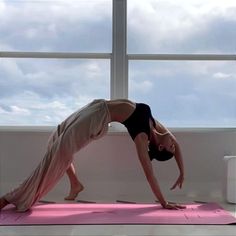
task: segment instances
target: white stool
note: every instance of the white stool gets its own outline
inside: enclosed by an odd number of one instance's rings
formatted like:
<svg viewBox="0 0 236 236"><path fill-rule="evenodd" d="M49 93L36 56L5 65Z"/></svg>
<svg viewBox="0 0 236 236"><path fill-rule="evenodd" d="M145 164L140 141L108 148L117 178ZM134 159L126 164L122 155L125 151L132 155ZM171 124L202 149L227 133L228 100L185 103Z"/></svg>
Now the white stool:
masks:
<svg viewBox="0 0 236 236"><path fill-rule="evenodd" d="M236 156L224 156L224 160L226 161L226 167L227 171L226 178L227 178L226 183L226 200L230 203L236 203Z"/></svg>

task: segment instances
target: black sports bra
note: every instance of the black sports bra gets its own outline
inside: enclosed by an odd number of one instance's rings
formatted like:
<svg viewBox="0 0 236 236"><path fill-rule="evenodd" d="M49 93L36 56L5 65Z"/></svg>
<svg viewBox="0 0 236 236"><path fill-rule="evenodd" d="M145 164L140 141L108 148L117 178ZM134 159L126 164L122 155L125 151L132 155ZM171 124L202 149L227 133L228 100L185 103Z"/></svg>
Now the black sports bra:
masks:
<svg viewBox="0 0 236 236"><path fill-rule="evenodd" d="M148 140L150 137L150 127L149 120L151 119L153 123L153 124L155 128L155 121L151 113L151 111L150 107L146 104L140 103L136 103L136 107L133 113L123 122L122 123L127 129L132 139L134 140L137 135L142 132L146 133L148 136Z"/></svg>

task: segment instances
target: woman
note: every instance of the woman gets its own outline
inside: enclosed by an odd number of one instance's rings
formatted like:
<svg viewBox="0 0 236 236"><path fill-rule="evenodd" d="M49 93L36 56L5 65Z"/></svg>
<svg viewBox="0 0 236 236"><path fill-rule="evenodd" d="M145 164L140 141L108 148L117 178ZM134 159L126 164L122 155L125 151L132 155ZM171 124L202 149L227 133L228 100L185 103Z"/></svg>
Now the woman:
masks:
<svg viewBox="0 0 236 236"><path fill-rule="evenodd" d="M174 136L162 125L152 117L151 111L149 106L141 103L137 103L124 99L120 99L107 101L102 99L98 99L72 114L58 126L49 139L48 147L45 156L39 165L27 179L17 188L0 198L0 210L10 203L16 206L17 211L22 212L26 211L52 189L66 171L69 178L71 185L70 195L66 199L74 199L83 188L76 176L72 161L73 161L73 154L78 151L90 142L103 136L107 131L109 122L119 122L125 125L136 146L137 153L146 177L155 196L159 201L163 208L170 209L176 209L183 208L183 206L175 204L168 203L162 194L159 186L153 172L151 161L154 158L161 161L168 160L174 155L180 171L180 175L172 188L181 187L184 180L184 171L182 158L180 148Z"/></svg>

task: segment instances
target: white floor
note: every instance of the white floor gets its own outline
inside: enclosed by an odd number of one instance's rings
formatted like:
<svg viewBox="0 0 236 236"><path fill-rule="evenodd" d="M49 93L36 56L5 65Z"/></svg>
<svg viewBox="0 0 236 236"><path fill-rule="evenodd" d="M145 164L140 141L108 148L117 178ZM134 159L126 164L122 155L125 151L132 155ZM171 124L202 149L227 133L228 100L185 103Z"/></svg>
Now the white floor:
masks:
<svg viewBox="0 0 236 236"><path fill-rule="evenodd" d="M42 236L61 235L65 236L70 235L81 235L85 236L90 235L106 235L123 236L127 235L131 236L136 235L149 236L156 235L175 236L179 235L183 236L188 235L192 235L205 236L210 235L214 236L219 235L231 236L236 235L236 225L227 225L223 226L217 225L175 225L98 225L70 225L66 226L0 226L0 236L33 236L38 235ZM232 204L228 204L221 199L207 199L202 198L196 200L204 201L213 202L211 201L217 202L234 216L236 217L236 205ZM181 199L182 202L190 202L194 199ZM53 200L51 199L45 199L48 200Z"/></svg>

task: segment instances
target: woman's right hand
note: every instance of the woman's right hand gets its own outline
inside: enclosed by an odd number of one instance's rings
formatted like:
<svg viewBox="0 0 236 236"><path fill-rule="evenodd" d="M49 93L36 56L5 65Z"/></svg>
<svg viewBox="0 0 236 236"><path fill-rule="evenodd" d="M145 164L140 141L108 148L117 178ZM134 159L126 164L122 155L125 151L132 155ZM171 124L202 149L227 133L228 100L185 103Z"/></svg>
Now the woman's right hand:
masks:
<svg viewBox="0 0 236 236"><path fill-rule="evenodd" d="M185 209L186 207L186 206L174 203L165 202L167 203L163 204L162 203L162 207L165 209L174 210Z"/></svg>

